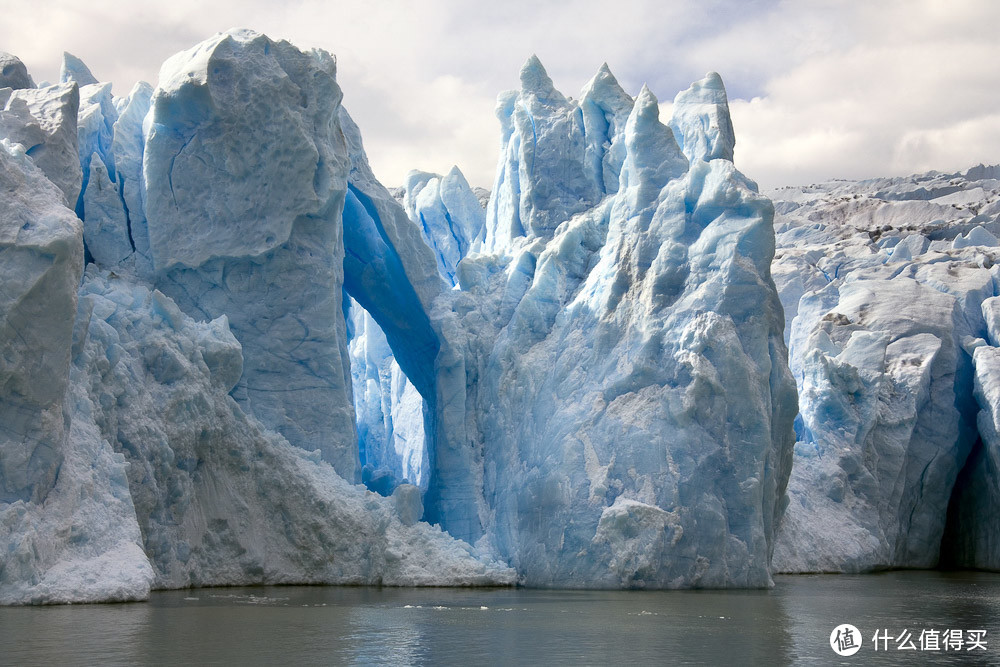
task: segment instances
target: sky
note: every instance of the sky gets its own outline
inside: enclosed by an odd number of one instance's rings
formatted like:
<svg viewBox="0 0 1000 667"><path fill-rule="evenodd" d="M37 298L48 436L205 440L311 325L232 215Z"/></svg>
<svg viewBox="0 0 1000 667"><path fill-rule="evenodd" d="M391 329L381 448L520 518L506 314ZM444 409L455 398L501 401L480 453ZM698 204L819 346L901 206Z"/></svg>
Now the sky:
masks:
<svg viewBox="0 0 1000 667"><path fill-rule="evenodd" d="M497 93L517 86L520 65L536 53L561 91L575 97L604 61L633 96L646 82L668 115L673 96L709 71L718 71L726 83L737 139L736 166L765 188L843 178L908 175L929 170L960 171L979 163L1000 163L1000 3L995 0L581 0L576 2L424 0L347 1L333 0L165 0L153 3L124 0L0 0L0 49L21 57L36 81L56 81L63 50L83 58L98 79L113 82L115 94L125 95L140 78L155 85L159 65L168 57L230 27L248 27L306 48L322 48L336 55L344 103L361 128L372 167L385 185L400 185L410 168L443 173L456 163L473 185L492 186L501 133L494 112Z"/></svg>

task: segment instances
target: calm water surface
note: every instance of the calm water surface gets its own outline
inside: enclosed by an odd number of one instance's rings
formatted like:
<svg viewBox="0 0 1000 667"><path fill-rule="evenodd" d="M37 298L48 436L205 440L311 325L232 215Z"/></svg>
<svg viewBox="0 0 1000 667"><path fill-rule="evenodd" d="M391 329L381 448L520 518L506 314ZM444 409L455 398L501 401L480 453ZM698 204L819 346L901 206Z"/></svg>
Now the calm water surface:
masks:
<svg viewBox="0 0 1000 667"><path fill-rule="evenodd" d="M474 664L728 664L1000 664L1000 573L896 572L861 576L838 575L778 577L773 590L648 592L288 587L226 588L155 592L148 603L0 609L0 663L16 665L229 664ZM908 630L916 641L922 629L986 630L987 651L939 653L899 650L895 641L876 653L871 639L876 630L887 630L895 637ZM861 650L852 657L838 657L829 646L831 632L839 623L852 623L865 635Z"/></svg>

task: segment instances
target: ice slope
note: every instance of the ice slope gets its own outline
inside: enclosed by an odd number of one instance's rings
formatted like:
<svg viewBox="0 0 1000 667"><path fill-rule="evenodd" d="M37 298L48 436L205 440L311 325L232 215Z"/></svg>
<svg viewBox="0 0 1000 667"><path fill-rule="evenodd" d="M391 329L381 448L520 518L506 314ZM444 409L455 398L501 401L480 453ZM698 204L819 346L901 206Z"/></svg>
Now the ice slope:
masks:
<svg viewBox="0 0 1000 667"><path fill-rule="evenodd" d="M342 479L316 452L305 453L245 414L226 392L240 376L243 355L224 317L204 324L190 319L166 296L91 267L84 279L77 319L71 389L74 403L66 461L57 484L43 503L18 503L5 510L12 554L0 577L0 602L38 603L144 599L151 588L278 583L421 585L431 584L474 585L510 582L514 574L499 564L477 559L472 548L413 518L416 497L382 498Z"/></svg>
<svg viewBox="0 0 1000 667"><path fill-rule="evenodd" d="M774 191L778 246L773 272L786 312L791 368L798 384L800 409L788 507L779 532L773 563L776 571L864 571L893 567L932 567L941 560L962 565L998 563L992 512L985 510L996 499L997 477L990 463L991 383L987 306L997 291L997 216L1000 211L1000 171L980 167L963 175L931 173L908 178L829 183Z"/></svg>
<svg viewBox="0 0 1000 667"><path fill-rule="evenodd" d="M604 67L575 102L557 92L538 60L532 57L521 71L521 90L500 96L501 157L487 215L485 243L457 267L461 290L440 296L435 313L449 340L464 342L464 367L438 376L439 422L449 418L440 405L466 410L465 443L437 440L426 515L466 539L481 539L510 561L528 585L610 587L768 586L773 529L790 463L795 396L782 338L782 312L769 270L774 245L771 204L727 159L696 152L686 158L669 127L659 121L657 100L645 87L633 103ZM711 143L715 126L691 112L674 118L694 146ZM473 470L483 500L473 506L462 467ZM714 118L729 117L722 98L702 109ZM693 89L712 87L713 75Z"/></svg>
<svg viewBox="0 0 1000 667"><path fill-rule="evenodd" d="M337 583L407 585L443 582L469 584L503 580L502 569L475 562L469 549L426 524L404 526L391 499L382 499L341 478L317 451L306 453L250 419L226 393L241 377L242 348L230 331L225 315L209 323L194 322L163 294L100 275L89 275L81 295L81 318L89 318L88 345L81 354L89 365L89 396L102 407L96 419L103 436L126 457L132 495L157 587L260 583Z"/></svg>

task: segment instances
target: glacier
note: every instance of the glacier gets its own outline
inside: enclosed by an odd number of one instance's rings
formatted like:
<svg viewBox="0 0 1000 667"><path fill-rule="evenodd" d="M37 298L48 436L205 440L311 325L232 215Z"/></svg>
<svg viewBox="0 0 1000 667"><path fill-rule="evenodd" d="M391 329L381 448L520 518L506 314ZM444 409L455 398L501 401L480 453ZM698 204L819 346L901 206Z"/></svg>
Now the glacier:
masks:
<svg viewBox="0 0 1000 667"><path fill-rule="evenodd" d="M157 89L140 82L124 100L112 97L108 84L83 83L85 66L67 57L65 83L10 92L0 120L5 133L0 154L5 190L11 193L0 212L4 238L4 438L0 451L0 544L0 604L144 600L154 588L263 583L322 583L408 585L510 585L517 574L505 564L423 521L420 489L402 483L385 499L359 485L342 297L344 255L341 222L351 158L340 122L334 59L242 30L219 36L166 63ZM260 92L258 111L269 115L259 130L284 132L269 159L282 172L259 172L255 154L236 152L253 133L254 118L237 114L238 94L248 82ZM202 223L229 212L220 231L256 212L255 227L222 238L198 222L197 206L204 206ZM218 184L195 169L225 166L240 177ZM313 108L303 115L297 83L308 84ZM262 177L248 189L240 181L250 170ZM281 187L297 164L297 176L280 201ZM54 169L72 157L75 169ZM101 122L76 124L89 113ZM237 77L223 76L228 63Z"/></svg>
<svg viewBox="0 0 1000 667"><path fill-rule="evenodd" d="M1000 168L979 166L964 173L928 173L911 177L832 182L774 190L777 248L773 272L785 309L791 368L798 385L800 409L788 503L775 544L774 569L785 572L863 572L888 568L945 566L997 569L1000 563L994 510L998 497L996 421L994 300L998 290Z"/></svg>
<svg viewBox="0 0 1000 667"><path fill-rule="evenodd" d="M898 567L1000 567L995 507L1000 499L1000 168L785 188L764 193L733 164L736 139L722 78L712 72L675 96L667 119L647 86L630 96L604 64L575 99L560 92L534 55L519 72L519 88L498 96L499 156L492 191L472 187L457 166L444 174L413 170L396 191L383 186L369 164L358 122L346 111L333 55L235 28L167 59L155 87L141 81L120 98L77 57L64 53L59 84L36 86L20 60L0 53L0 179L9 195L0 205L3 276L0 383L0 604L142 600L154 589L271 583L639 588L767 587L774 572L859 572Z"/></svg>
<svg viewBox="0 0 1000 667"><path fill-rule="evenodd" d="M657 99L645 87L633 101L603 66L576 101L559 93L536 57L522 68L520 90L500 95L497 108L502 134L501 156L488 208L484 239L458 267L460 290L443 294L436 305L450 340L465 343L455 369L439 379L438 399L465 411L464 420L435 442L435 469L425 502L427 515L454 534L489 544L516 568L528 586L611 587L767 586L773 533L789 469L796 400L782 336L783 314L770 274L773 241L772 206L723 154L732 137L716 120L729 117L724 94L708 100L699 90L715 86L716 74L678 95L676 122L685 128L686 156L669 126L660 122ZM710 120L692 112L687 99L698 99ZM458 418L438 407L439 423ZM467 444L455 441L454 432L464 433Z"/></svg>
<svg viewBox="0 0 1000 667"><path fill-rule="evenodd" d="M783 316L769 267L774 248L771 204L731 163L733 139L723 84L714 73L677 97L671 124L660 122L657 99L646 88L633 100L604 65L576 101L559 93L536 57L521 70L521 89L499 96L502 154L487 208L457 167L445 175L411 172L398 200L370 170L359 128L343 106L332 55L232 29L167 60L155 88L141 83L120 99L78 59L65 53L59 85L12 90L1 119L20 172L48 182L46 206L69 224L61 307L50 309L63 328L42 325L59 381L35 410L63 415L45 432L27 431L4 451L4 539L12 555L0 570L0 597L6 603L141 599L153 588L249 583L506 584L606 587L768 586L774 530L789 469L796 401L782 337Z"/></svg>

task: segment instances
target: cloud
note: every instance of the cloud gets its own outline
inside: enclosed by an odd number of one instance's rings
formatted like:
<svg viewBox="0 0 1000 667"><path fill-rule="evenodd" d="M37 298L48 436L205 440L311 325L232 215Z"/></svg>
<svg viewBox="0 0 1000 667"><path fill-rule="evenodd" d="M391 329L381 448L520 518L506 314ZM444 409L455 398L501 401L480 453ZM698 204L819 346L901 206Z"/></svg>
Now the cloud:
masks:
<svg viewBox="0 0 1000 667"><path fill-rule="evenodd" d="M765 186L820 180L909 173L930 168L960 169L980 161L1000 163L1000 139L995 128L1000 99L996 26L1000 24L1000 4L991 0L851 2L828 0L689 0L583 0L572 3L513 0L503 3L470 3L459 0L367 2L353 1L174 0L148 3L7 0L0 32L0 47L21 56L36 79L56 79L63 49L81 57L101 79L114 81L116 93L124 95L138 78L154 82L161 61L214 33L238 25L335 53L346 105L361 128L375 171L386 184L400 184L410 167L441 172L458 163L473 184L491 185L499 143L499 128L493 113L497 92L516 86L518 69L529 54L537 53L560 89L573 96L605 60L633 95L645 81L664 103L708 70L720 71L728 86L737 137L737 166Z"/></svg>
<svg viewBox="0 0 1000 667"><path fill-rule="evenodd" d="M930 169L961 170L979 162L1000 162L998 131L991 126L1000 107L1000 76L995 65L999 51L995 35L982 27L1000 25L1000 5L989 2L954 2L945 7L937 2L893 2L855 8L841 18L850 27L851 38L845 45L808 57L783 72L776 72L764 86L764 93L750 100L732 100L731 107L738 141L736 159L740 168L766 186L817 181L835 177L850 178L908 174Z"/></svg>

